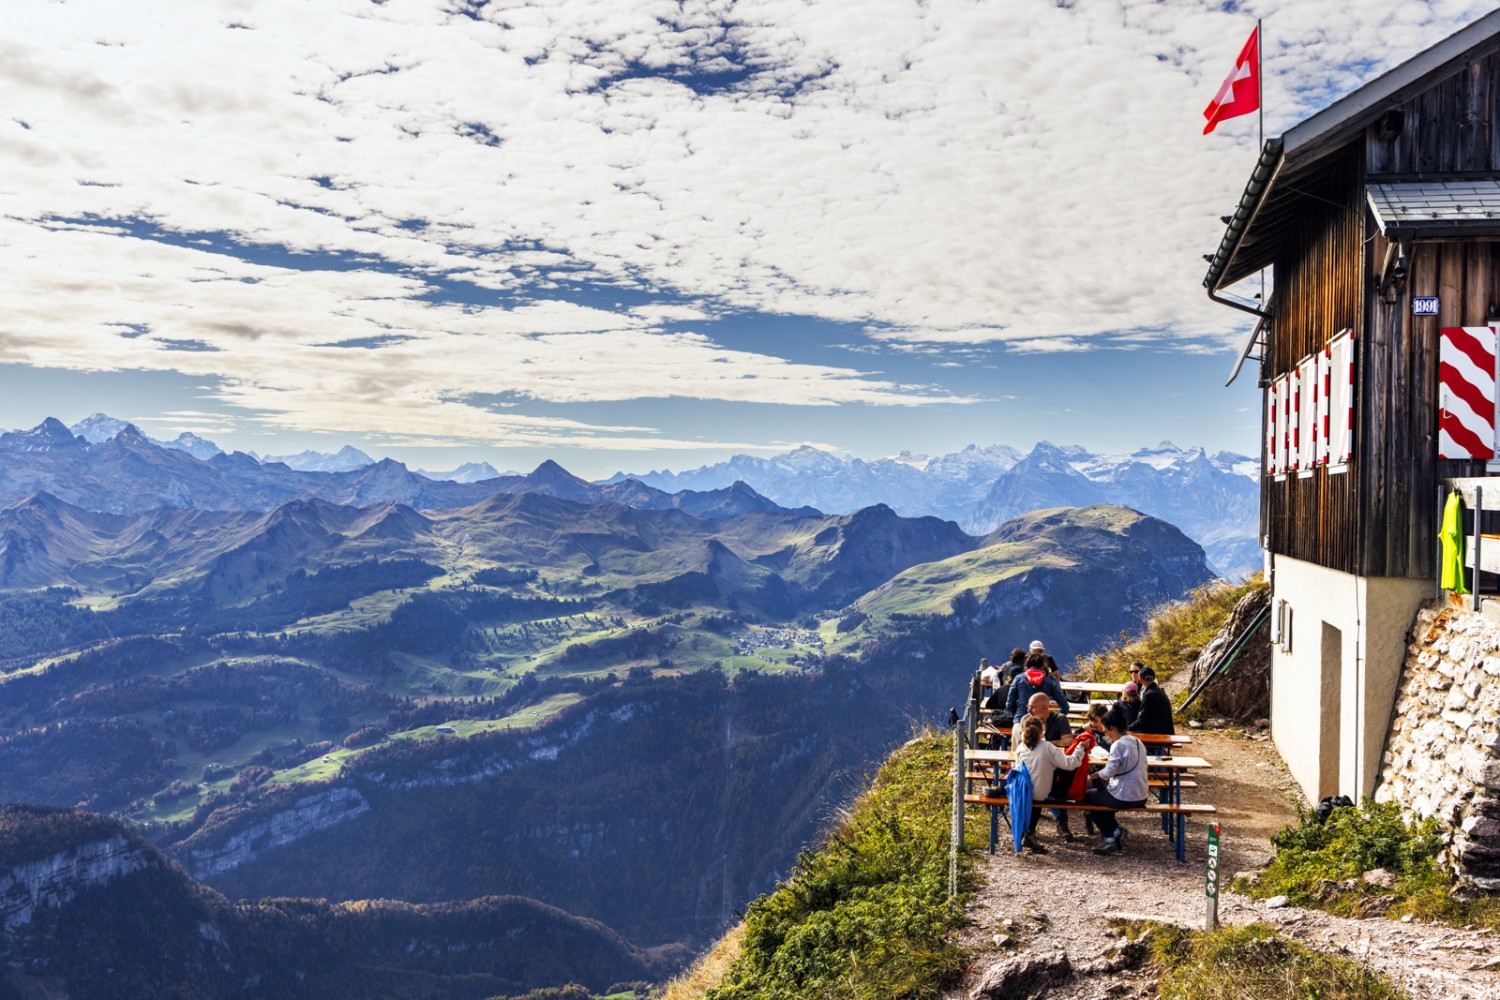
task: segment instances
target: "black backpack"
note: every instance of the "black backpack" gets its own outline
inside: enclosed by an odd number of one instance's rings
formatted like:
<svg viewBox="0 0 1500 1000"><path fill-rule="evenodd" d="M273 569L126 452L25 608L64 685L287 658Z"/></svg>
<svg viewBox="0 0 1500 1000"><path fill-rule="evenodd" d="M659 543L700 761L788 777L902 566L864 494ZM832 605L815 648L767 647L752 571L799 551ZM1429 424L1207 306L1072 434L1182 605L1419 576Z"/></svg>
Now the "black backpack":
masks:
<svg viewBox="0 0 1500 1000"><path fill-rule="evenodd" d="M1348 796L1339 795L1325 797L1320 800L1314 812L1319 824L1324 823L1331 814L1335 808L1353 807L1354 804Z"/></svg>

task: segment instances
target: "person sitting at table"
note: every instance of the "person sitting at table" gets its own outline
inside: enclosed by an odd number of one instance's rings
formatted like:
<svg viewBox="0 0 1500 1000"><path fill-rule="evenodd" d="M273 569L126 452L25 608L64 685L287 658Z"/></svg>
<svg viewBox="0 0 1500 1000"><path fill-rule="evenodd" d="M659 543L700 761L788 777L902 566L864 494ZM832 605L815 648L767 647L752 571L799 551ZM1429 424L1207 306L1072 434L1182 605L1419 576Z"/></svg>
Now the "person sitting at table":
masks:
<svg viewBox="0 0 1500 1000"><path fill-rule="evenodd" d="M1065 801L1066 789L1074 770L1085 765L1087 749L1086 742L1078 746L1072 754L1066 754L1054 744L1044 738L1044 723L1035 713L1029 713L1022 723L1020 736L1016 744L1016 762L1026 766L1031 778L1034 804L1028 828L1022 841L1033 853L1044 854L1048 850L1036 839L1036 829L1045 801ZM1068 840L1072 839L1067 830L1065 818L1059 818L1059 832ZM1058 782L1057 777L1063 774L1068 776L1066 782ZM1058 784L1063 790L1059 799L1055 794Z"/></svg>
<svg viewBox="0 0 1500 1000"><path fill-rule="evenodd" d="M1090 703L1085 727L1094 736L1096 743L1101 749L1108 750L1112 743L1103 724L1103 717L1115 706L1101 702Z"/></svg>
<svg viewBox="0 0 1500 1000"><path fill-rule="evenodd" d="M1170 698L1156 683L1156 673L1149 667L1144 667L1141 671L1141 676L1145 686L1141 693L1141 707L1138 715L1134 722L1128 725L1129 731L1138 733L1170 735L1175 734L1172 708Z"/></svg>
<svg viewBox="0 0 1500 1000"><path fill-rule="evenodd" d="M1037 692L1031 696L1026 705L1025 714L1016 720L1016 724L1024 724L1024 718L1035 718L1043 724L1044 738L1049 742L1058 743L1069 739L1073 733L1065 713L1051 708L1049 698L1045 692Z"/></svg>
<svg viewBox="0 0 1500 1000"><path fill-rule="evenodd" d="M982 658L980 662L979 677L982 707L988 707L988 703L991 699L1002 674L1002 669L998 666L990 664L987 658Z"/></svg>
<svg viewBox="0 0 1500 1000"><path fill-rule="evenodd" d="M1065 714L1069 703L1059 681L1047 672L1045 653L1034 653L1027 657L1026 671L1012 682L1006 708L1016 719L1027 710L1032 696L1039 692L1045 693Z"/></svg>
<svg viewBox="0 0 1500 1000"><path fill-rule="evenodd" d="M1138 717L1140 709L1140 686L1134 681L1126 683L1120 697L1115 704L1123 710L1127 719L1127 727L1135 722Z"/></svg>
<svg viewBox="0 0 1500 1000"><path fill-rule="evenodd" d="M1107 763L1094 777L1092 786L1085 794L1085 803L1106 807L1109 811L1093 812L1093 819L1101 833L1101 842L1093 849L1095 854L1105 855L1122 851L1126 833L1116 819L1115 809L1143 807L1149 794L1146 750L1141 741L1128 732L1122 711L1112 706L1103 719L1105 730L1112 742Z"/></svg>

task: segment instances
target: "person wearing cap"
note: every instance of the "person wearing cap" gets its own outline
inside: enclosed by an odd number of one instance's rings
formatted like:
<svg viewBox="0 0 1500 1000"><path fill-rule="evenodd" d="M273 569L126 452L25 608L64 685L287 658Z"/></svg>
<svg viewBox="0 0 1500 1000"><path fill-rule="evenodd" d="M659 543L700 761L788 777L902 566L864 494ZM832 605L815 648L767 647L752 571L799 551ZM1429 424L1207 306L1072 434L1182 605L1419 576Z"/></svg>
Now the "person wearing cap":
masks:
<svg viewBox="0 0 1500 1000"><path fill-rule="evenodd" d="M1172 707L1169 697L1156 683L1156 676L1153 668L1145 667L1139 672L1145 686L1141 693L1141 708L1135 721L1128 726L1129 731L1137 733L1171 735L1175 733Z"/></svg>
<svg viewBox="0 0 1500 1000"><path fill-rule="evenodd" d="M1031 697L1038 692L1046 693L1051 701L1056 702L1066 724L1067 699L1059 681L1047 671L1045 653L1035 651L1027 659L1025 672L1012 682L1006 707L1015 720L1026 711Z"/></svg>
<svg viewBox="0 0 1500 1000"><path fill-rule="evenodd" d="M1140 695L1140 687L1137 681L1132 680L1124 685L1123 692L1115 704L1119 705L1125 714L1127 727L1135 722L1139 714L1141 704Z"/></svg>

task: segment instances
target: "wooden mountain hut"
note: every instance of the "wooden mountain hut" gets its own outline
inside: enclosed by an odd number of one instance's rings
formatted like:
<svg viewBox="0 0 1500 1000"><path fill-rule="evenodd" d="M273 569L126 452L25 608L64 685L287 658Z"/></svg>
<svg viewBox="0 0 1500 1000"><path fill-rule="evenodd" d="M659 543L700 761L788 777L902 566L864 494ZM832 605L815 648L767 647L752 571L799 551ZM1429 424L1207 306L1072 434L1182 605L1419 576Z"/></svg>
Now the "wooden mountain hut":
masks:
<svg viewBox="0 0 1500 1000"><path fill-rule="evenodd" d="M1443 492L1493 476L1493 506L1500 507L1500 479L1495 420L1496 330L1500 325L1500 14L1497 10L1265 143L1203 281L1211 298L1259 317L1245 355L1258 354L1263 401L1261 531L1273 593L1272 726L1274 740L1309 797L1370 794L1378 774L1410 628L1419 605L1437 597ZM1244 302L1224 291L1268 268L1275 288L1265 303Z"/></svg>

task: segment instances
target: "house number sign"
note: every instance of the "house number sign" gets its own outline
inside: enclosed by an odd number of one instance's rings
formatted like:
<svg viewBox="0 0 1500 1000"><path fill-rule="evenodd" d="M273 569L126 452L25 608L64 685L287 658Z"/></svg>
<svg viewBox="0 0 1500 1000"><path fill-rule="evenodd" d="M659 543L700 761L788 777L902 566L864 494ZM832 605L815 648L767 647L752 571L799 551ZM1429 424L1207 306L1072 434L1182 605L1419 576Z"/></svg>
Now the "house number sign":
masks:
<svg viewBox="0 0 1500 1000"><path fill-rule="evenodd" d="M1412 316L1437 316L1439 312L1439 296L1414 296L1412 300Z"/></svg>

